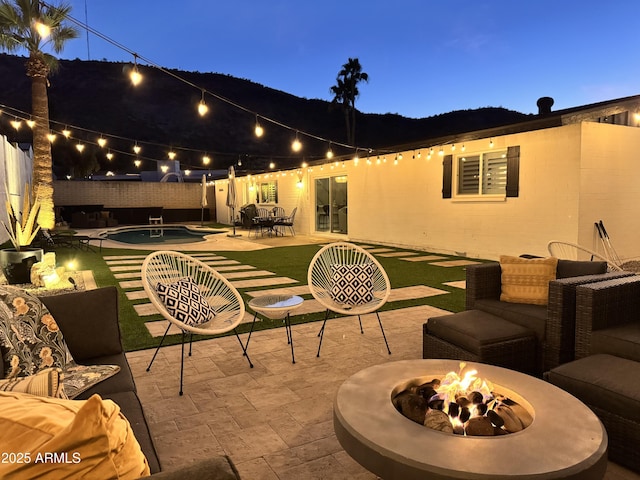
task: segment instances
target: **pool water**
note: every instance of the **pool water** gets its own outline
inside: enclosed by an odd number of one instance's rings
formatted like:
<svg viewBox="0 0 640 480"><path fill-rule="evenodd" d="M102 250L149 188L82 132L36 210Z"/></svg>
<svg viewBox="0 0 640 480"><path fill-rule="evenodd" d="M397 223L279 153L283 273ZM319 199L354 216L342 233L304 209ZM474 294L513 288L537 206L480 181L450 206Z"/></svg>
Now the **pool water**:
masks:
<svg viewBox="0 0 640 480"><path fill-rule="evenodd" d="M149 226L147 227L139 227L123 230L111 232L106 235L107 239L130 244L172 244L191 243L204 241L204 237L209 235L221 233L223 232L211 230L207 231L195 231L185 227L175 226L171 227L155 226Z"/></svg>

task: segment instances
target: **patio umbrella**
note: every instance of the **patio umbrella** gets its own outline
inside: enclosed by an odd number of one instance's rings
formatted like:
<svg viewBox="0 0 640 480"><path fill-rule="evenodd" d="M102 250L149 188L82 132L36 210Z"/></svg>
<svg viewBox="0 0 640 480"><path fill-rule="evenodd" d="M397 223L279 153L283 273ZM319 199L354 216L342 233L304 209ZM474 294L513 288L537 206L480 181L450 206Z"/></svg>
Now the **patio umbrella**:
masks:
<svg viewBox="0 0 640 480"><path fill-rule="evenodd" d="M206 176L204 173L202 176L202 184L201 205L201 226L203 226L204 213L204 209L207 205L208 207L207 194L207 187Z"/></svg>
<svg viewBox="0 0 640 480"><path fill-rule="evenodd" d="M234 236L232 237L241 236L238 234L236 234L235 225L235 219L236 197L236 188L235 171L233 166L230 166L228 173L229 181L228 188L226 205L231 209L232 213L231 218L233 226L233 234L227 236Z"/></svg>

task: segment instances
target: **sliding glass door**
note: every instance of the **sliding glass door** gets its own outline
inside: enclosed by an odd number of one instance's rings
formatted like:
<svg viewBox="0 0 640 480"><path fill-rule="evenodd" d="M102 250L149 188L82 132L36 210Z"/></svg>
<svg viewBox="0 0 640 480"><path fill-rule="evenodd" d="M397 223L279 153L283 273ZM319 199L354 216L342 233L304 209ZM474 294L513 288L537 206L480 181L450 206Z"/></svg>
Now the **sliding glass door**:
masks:
<svg viewBox="0 0 640 480"><path fill-rule="evenodd" d="M324 178L319 178L315 180L315 223L316 231L321 232L327 232L344 234L348 233L347 196L347 175L342 175Z"/></svg>

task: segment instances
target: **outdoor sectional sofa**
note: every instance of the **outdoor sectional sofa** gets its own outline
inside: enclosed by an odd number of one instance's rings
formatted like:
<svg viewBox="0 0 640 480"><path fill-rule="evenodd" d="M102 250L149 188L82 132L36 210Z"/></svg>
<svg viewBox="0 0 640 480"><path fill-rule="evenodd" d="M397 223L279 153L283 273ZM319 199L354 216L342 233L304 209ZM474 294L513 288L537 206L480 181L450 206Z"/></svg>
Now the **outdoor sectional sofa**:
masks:
<svg viewBox="0 0 640 480"><path fill-rule="evenodd" d="M486 362L540 376L546 371L560 364L574 359L575 339L575 298L577 285L633 275L629 272L607 272L607 262L558 260L555 279L549 282L548 304L544 305L501 301L501 264L496 262L468 266L466 270L466 310L456 314L430 318L424 325L423 348L423 358L455 358L463 360Z"/></svg>
<svg viewBox="0 0 640 480"><path fill-rule="evenodd" d="M162 472L160 461L156 452L141 403L137 395L134 379L123 349L118 319L118 291L114 286L97 289L50 296L39 297L55 320L76 363L84 365L117 365L121 368L117 374L97 384L80 394L77 399L88 399L95 394L99 394L102 399L109 399L117 404L128 421L135 436L148 462L152 478L167 479L235 479L239 477L230 459L225 456L213 456L209 459L193 463L183 468L174 471ZM3 362L0 356L0 368Z"/></svg>

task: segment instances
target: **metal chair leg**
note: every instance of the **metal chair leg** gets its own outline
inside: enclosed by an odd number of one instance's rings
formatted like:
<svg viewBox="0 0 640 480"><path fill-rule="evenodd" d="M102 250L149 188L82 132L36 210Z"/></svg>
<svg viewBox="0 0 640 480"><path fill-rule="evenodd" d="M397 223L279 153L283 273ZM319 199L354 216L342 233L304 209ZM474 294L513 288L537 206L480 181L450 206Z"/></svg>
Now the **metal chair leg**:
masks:
<svg viewBox="0 0 640 480"><path fill-rule="evenodd" d="M383 337L388 351L388 354L391 354L385 333L382 325L380 317L378 312L376 310L376 313Z"/></svg>
<svg viewBox="0 0 640 480"><path fill-rule="evenodd" d="M358 319L360 327L361 333L361 334L365 334L364 333L361 320L361 316L359 315L358 314Z"/></svg>
<svg viewBox="0 0 640 480"><path fill-rule="evenodd" d="M159 350L162 345L169 330L171 326L170 322L162 338L160 343L157 348L146 370L148 373L157 355Z"/></svg>
<svg viewBox="0 0 640 480"><path fill-rule="evenodd" d="M250 368L253 368L254 366L251 361L249 357L247 352L248 346L248 340L246 346L243 344L237 331L237 329L234 329L234 332L238 340L243 351L243 356L246 356L247 359L249 364Z"/></svg>
<svg viewBox="0 0 640 480"><path fill-rule="evenodd" d="M323 324L319 333L320 340L319 341L319 345L317 355L318 358L320 355L320 351L322 343L325 326L326 322L327 322L329 310L326 310L325 317Z"/></svg>
<svg viewBox="0 0 640 480"><path fill-rule="evenodd" d="M192 356L192 345L193 333L190 332L189 343L189 356Z"/></svg>
<svg viewBox="0 0 640 480"><path fill-rule="evenodd" d="M185 333L186 332L182 331L181 352L181 359L180 380L180 386L179 395L182 396L183 394L183 382L184 360L184 347Z"/></svg>

